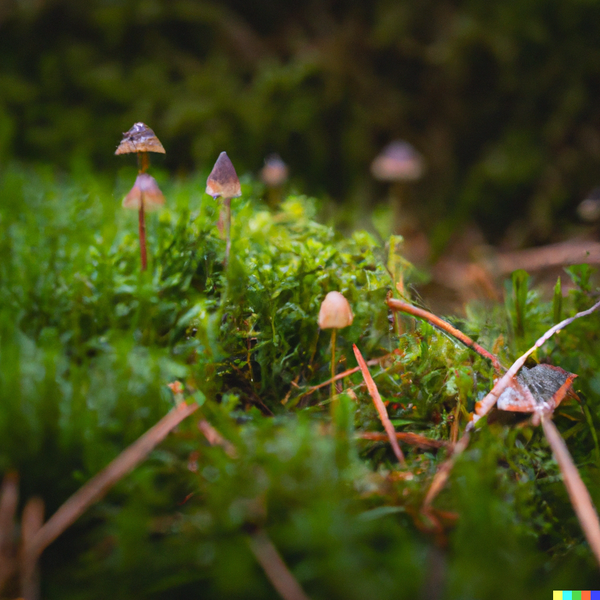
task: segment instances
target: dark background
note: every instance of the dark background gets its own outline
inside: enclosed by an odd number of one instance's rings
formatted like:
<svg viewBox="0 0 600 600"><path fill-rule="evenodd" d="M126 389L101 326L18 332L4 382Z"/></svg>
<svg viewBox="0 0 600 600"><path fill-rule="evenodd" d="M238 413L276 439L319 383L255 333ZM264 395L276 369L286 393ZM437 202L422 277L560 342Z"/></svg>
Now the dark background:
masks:
<svg viewBox="0 0 600 600"><path fill-rule="evenodd" d="M328 196L340 206L354 206L365 212L386 197L386 187L371 180L369 164L385 144L398 137L410 141L427 159L427 174L413 189L412 198L423 227L439 246L457 229L476 221L489 242L513 248L563 239L577 222L575 207L600 180L600 3L593 0L411 1L276 1L106 0L0 0L0 159L48 163L63 169L115 170L120 163L112 154L121 136L135 121L144 121L156 131L168 154L157 162L176 174L198 169L209 170L220 150L227 150L239 172L257 172L267 154L276 151L289 163L296 187L304 192Z"/></svg>

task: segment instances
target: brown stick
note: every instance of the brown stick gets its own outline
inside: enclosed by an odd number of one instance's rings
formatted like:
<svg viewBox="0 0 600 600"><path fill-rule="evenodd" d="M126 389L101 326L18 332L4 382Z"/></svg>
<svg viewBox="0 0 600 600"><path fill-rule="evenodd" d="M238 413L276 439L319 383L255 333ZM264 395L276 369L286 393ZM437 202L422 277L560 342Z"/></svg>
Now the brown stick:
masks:
<svg viewBox="0 0 600 600"><path fill-rule="evenodd" d="M450 445L448 442L441 440L434 440L421 435L409 432L396 432L395 435L396 439L400 440L407 444L427 448L439 448L446 447ZM372 441L386 441L389 439L386 433L378 432L357 432L354 436L358 439L362 439Z"/></svg>
<svg viewBox="0 0 600 600"><path fill-rule="evenodd" d="M144 203L144 194L142 191L139 213L139 237L140 243L141 265L141 270L144 271L147 269L147 259L146 236L145 216Z"/></svg>
<svg viewBox="0 0 600 600"><path fill-rule="evenodd" d="M457 457L466 449L469 441L469 434L465 433L459 440L453 449L452 455L448 458L445 461L440 468L435 474L426 496L423 505L424 508L428 508L432 503L435 498L443 488L451 472Z"/></svg>
<svg viewBox="0 0 600 600"><path fill-rule="evenodd" d="M468 426L469 429L494 406L502 392L511 384L518 371L525 363L527 359L535 350L543 345L548 339L578 318L589 315L600 308L600 301L586 310L578 313L572 317L566 319L549 329L544 335L540 337L532 347L514 362L507 372L498 380L492 389L481 402L477 403L476 408L476 413Z"/></svg>
<svg viewBox="0 0 600 600"><path fill-rule="evenodd" d="M102 498L112 486L144 459L155 446L162 441L173 428L199 408L197 403L187 404L183 403L172 410L150 429L126 449L104 469L89 481L67 500L45 524L33 538L30 548L31 555L36 557L82 514L89 506Z"/></svg>
<svg viewBox="0 0 600 600"><path fill-rule="evenodd" d="M0 490L0 592L11 577L16 567L16 561L14 539L14 525L19 493L18 488L18 476L16 472L8 472L4 476Z"/></svg>
<svg viewBox="0 0 600 600"><path fill-rule="evenodd" d="M399 446L395 430L390 420L385 406L381 398L376 385L370 373L367 365L362 355L354 343L353 349L367 387L372 398L390 442L393 450L399 462L403 467L406 464L404 456Z"/></svg>
<svg viewBox="0 0 600 600"><path fill-rule="evenodd" d="M257 560L264 570L266 575L281 597L285 600L309 600L303 589L288 568L272 542L264 530L259 530L247 540L251 550Z"/></svg>
<svg viewBox="0 0 600 600"><path fill-rule="evenodd" d="M572 504L585 536L599 564L600 564L600 525L597 514L588 491L582 480L565 443L549 415L543 414L541 420L543 429L563 476L564 482Z"/></svg>
<svg viewBox="0 0 600 600"><path fill-rule="evenodd" d="M470 338L465 334L437 316L425 310L399 300L392 298L388 298L386 302L390 309L397 311L401 311L426 320L435 326L451 335L470 348L491 362L497 374L502 374L505 370L499 362L497 357L486 350Z"/></svg>
<svg viewBox="0 0 600 600"><path fill-rule="evenodd" d="M297 396L293 398L289 408L291 408L297 404L299 400L307 396L324 387L328 386L332 383L332 379L328 379L322 383L312 386ZM391 353L384 355L384 356L366 361L367 366L373 366L378 364L390 357L401 354L400 350L396 350ZM337 381L360 371L360 367L354 367L336 375L333 379L333 381ZM281 401L282 404L286 404L287 400L283 399L286 401Z"/></svg>
<svg viewBox="0 0 600 600"><path fill-rule="evenodd" d="M28 501L23 510L21 522L21 541L20 564L20 581L21 597L25 600L38 600L40 597L40 585L39 570L37 566L37 555L32 553L30 548L32 539L36 535L43 525L44 513L44 503L42 499L38 497L33 497Z"/></svg>
<svg viewBox="0 0 600 600"><path fill-rule="evenodd" d="M225 226L226 228L226 246L225 257L223 265L225 269L228 264L229 260L231 245L231 198L224 198L223 201L224 209L226 220Z"/></svg>

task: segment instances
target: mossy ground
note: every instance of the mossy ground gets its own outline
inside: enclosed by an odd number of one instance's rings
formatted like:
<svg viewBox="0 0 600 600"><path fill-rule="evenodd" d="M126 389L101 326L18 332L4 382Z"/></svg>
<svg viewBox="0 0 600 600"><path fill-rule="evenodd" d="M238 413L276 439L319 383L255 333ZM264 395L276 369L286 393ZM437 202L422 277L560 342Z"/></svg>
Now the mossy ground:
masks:
<svg viewBox="0 0 600 600"><path fill-rule="evenodd" d="M431 326L403 316L395 328L384 301L392 286L385 243L362 231L345 237L315 220L315 201L301 196L289 197L273 212L259 199L259 187L247 182L242 198L233 201L233 248L228 270L221 268L225 244L217 232L218 205L203 193L205 175L172 181L158 175L168 206L148 219L150 270L140 274L136 215L120 209L120 199L133 181L134 171L124 170L116 182L87 174L58 178L50 172L12 166L0 173L0 472L19 471L22 498L42 495L49 513L174 406L168 383L178 380L201 407L142 463L47 550L42 559L43 598L271 598L277 595L250 551L246 536L257 526L265 529L311 599L418 598L548 598L552 589L588 589L598 585L598 570L579 528L549 449L539 429L512 422L482 423L435 505L434 521L418 511L429 483L446 452L404 446L411 476L397 477L397 464L388 444L356 440L355 432L382 429L359 372L349 376L332 407L327 386L307 395L308 388L329 379L329 335L316 327L320 302L328 291L341 290L353 306L355 322L338 334L339 370L355 367L352 343L369 359L393 354L371 370L397 430L450 440L456 414L463 429L467 414L492 385L491 365ZM600 316L575 322L535 355L580 375L575 384L581 400L561 406L554 417L598 506L600 499L600 449L596 433L600 417ZM521 273L508 282L505 305L468 307L467 318L453 322L508 364L559 318L591 305L594 292L586 266L569 269L576 288L559 301L545 302ZM236 457L208 444L196 425L204 417L236 448ZM431 590L438 578L442 586L438 596Z"/></svg>

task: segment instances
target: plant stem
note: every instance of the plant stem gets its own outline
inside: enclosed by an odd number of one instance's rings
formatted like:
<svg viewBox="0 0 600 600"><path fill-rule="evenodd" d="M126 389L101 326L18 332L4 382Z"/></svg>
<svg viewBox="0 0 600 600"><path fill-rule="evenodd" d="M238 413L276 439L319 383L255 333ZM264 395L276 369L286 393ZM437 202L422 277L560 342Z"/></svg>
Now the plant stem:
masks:
<svg viewBox="0 0 600 600"><path fill-rule="evenodd" d="M224 263L224 268L226 268L228 264L231 246L231 198L224 198L223 200L226 222L226 247Z"/></svg>
<svg viewBox="0 0 600 600"><path fill-rule="evenodd" d="M331 397L332 401L336 394L335 375L335 367L336 365L335 361L336 341L336 337L337 329L333 328L332 330L331 343Z"/></svg>
<svg viewBox="0 0 600 600"><path fill-rule="evenodd" d="M145 271L147 268L147 261L146 238L145 218L144 203L144 193L142 192L141 196L141 200L139 212L139 236L140 242L141 264L141 271Z"/></svg>
<svg viewBox="0 0 600 600"><path fill-rule="evenodd" d="M138 157L138 172L141 173L145 173L149 166L149 160L148 153L146 152L139 152L137 153Z"/></svg>

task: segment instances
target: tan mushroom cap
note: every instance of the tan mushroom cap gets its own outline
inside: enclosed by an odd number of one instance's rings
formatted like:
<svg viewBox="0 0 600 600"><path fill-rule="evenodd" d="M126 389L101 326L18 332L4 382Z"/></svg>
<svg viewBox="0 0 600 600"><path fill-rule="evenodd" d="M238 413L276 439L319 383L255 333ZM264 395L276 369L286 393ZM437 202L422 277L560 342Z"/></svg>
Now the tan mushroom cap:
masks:
<svg viewBox="0 0 600 600"><path fill-rule="evenodd" d="M265 164L260 173L261 180L269 187L277 187L282 185L288 179L288 167L278 154L272 154L265 159Z"/></svg>
<svg viewBox="0 0 600 600"><path fill-rule="evenodd" d="M327 294L321 305L319 315L318 322L320 329L328 329L332 328L339 329L343 328L352 324L353 320L353 314L350 306L347 300L340 292L332 291Z"/></svg>
<svg viewBox="0 0 600 600"><path fill-rule="evenodd" d="M210 195L214 198L220 197L229 199L241 196L241 186L237 174L233 165L226 152L221 152L207 180L206 193Z"/></svg>
<svg viewBox="0 0 600 600"><path fill-rule="evenodd" d="M418 180L423 174L425 169L424 160L418 151L408 142L398 140L391 143L383 149L379 155L374 159L371 165L371 173L377 179L383 181L411 181Z"/></svg>
<svg viewBox="0 0 600 600"><path fill-rule="evenodd" d="M133 124L131 129L123 134L123 138L115 152L116 155L129 153L146 152L165 153L164 148L151 128L141 122Z"/></svg>
<svg viewBox="0 0 600 600"><path fill-rule="evenodd" d="M139 210L142 203L142 194L144 201L144 209L149 211L158 210L161 206L165 204L165 199L155 179L146 173L138 174L134 185L123 201L122 206L128 209Z"/></svg>

